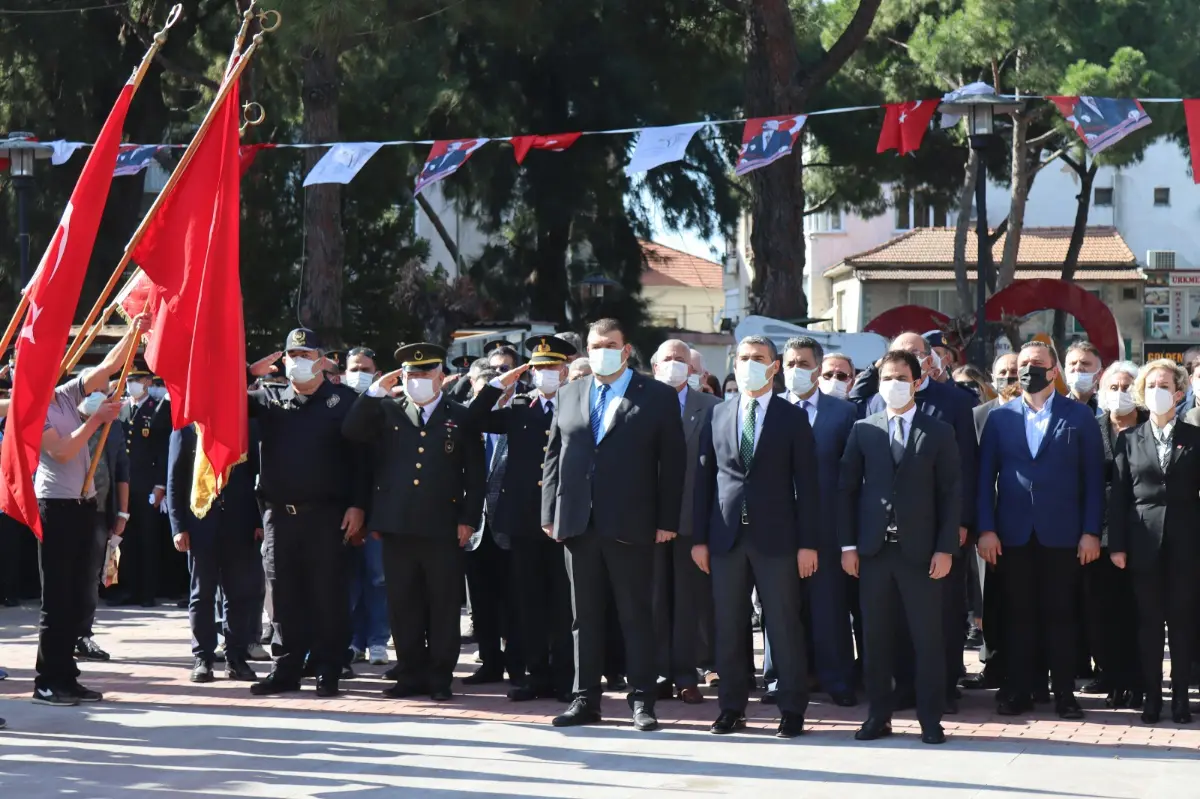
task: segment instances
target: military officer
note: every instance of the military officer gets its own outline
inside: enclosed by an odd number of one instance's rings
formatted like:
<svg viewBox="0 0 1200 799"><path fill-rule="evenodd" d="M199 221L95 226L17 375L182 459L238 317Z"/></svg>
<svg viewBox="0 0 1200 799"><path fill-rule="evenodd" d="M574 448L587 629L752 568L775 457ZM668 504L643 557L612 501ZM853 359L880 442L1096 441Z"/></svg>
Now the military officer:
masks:
<svg viewBox="0 0 1200 799"><path fill-rule="evenodd" d="M460 648L460 618L464 580L464 549L481 517L486 487L486 471L483 441L471 411L442 394L444 348L424 342L399 347L394 356L403 368L381 376L355 403L342 428L348 438L376 447L375 476L367 529L383 538L383 563L393 635L397 658L396 685L383 691L385 695L397 699L426 693L436 702L452 698L451 683ZM397 398L390 392L403 377L404 396Z"/></svg>
<svg viewBox="0 0 1200 799"><path fill-rule="evenodd" d="M574 674L570 586L565 564L563 545L542 533L540 516L543 467L559 386L566 383L567 360L576 354L575 346L555 336L534 336L525 343L530 354L529 371L535 391L515 397L508 407L489 411L480 419L484 432L507 435L508 459L496 508L489 515L489 521L511 538L511 568L517 594L518 626L528 673L527 681L510 689L508 696L513 702L553 697L569 703ZM521 367L504 374L477 395L471 409L490 409L502 392L518 380L525 368Z"/></svg>
<svg viewBox="0 0 1200 799"><path fill-rule="evenodd" d="M144 367L130 371L127 382L127 397L122 407L120 418L126 432L125 443L130 465L129 510L131 516L121 543L121 556L118 591L108 599L110 605L140 603L143 608L157 605L158 574L162 565L163 541L160 526L160 505L165 497L167 457L171 427L170 401L155 399L149 392L153 377Z"/></svg>
<svg viewBox="0 0 1200 799"><path fill-rule="evenodd" d="M283 355L287 384L270 384L249 393L249 413L257 421L260 438L260 467L258 497L263 510L264 563L273 603L275 664L271 674L250 689L259 696L299 690L306 654L317 676L317 696L337 696L350 625L346 545L360 543L370 478L368 464L342 435L342 424L358 395L351 388L330 383L323 374L330 366L315 332L301 327L288 333L284 351L274 353L250 366L250 375L262 378L278 370L273 364Z"/></svg>

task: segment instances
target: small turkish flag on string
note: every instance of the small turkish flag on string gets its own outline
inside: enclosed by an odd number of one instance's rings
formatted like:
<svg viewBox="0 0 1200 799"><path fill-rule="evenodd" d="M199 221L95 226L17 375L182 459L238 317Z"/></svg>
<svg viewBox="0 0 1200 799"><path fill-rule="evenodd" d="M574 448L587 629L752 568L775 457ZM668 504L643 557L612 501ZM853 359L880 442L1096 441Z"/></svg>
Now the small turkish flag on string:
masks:
<svg viewBox="0 0 1200 799"><path fill-rule="evenodd" d="M240 164L240 176L244 177L251 167L255 160L259 152L265 149L274 149L276 145L268 143L242 145L239 150Z"/></svg>
<svg viewBox="0 0 1200 799"><path fill-rule="evenodd" d="M1192 163L1193 179L1196 184L1200 184L1200 99L1185 99L1183 102L1188 133Z"/></svg>
<svg viewBox="0 0 1200 799"><path fill-rule="evenodd" d="M531 149L537 149L561 152L573 145L581 136L580 132L549 135L531 135L515 136L511 140L517 164L521 164Z"/></svg>
<svg viewBox="0 0 1200 799"><path fill-rule="evenodd" d="M877 146L877 153L882 153L888 150L896 149L902 156L919 149L932 117L938 106L938 100L919 100L898 104L885 104L886 113Z"/></svg>

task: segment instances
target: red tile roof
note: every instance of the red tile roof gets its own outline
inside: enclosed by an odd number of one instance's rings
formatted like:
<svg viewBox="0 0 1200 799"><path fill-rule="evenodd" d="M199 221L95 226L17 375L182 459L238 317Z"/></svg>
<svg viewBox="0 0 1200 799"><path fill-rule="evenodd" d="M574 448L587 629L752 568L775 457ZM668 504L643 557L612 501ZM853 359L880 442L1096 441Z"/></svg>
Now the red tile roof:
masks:
<svg viewBox="0 0 1200 799"><path fill-rule="evenodd" d="M661 244L642 240L641 245L646 258L647 264L642 276L642 286L673 286L719 290L723 289L723 276L721 263L701 258Z"/></svg>
<svg viewBox="0 0 1200 799"><path fill-rule="evenodd" d="M943 282L954 279L953 269L881 268L857 269L857 278L865 282L896 281L930 281ZM1079 282L1094 281L1142 281L1145 277L1136 269L1105 269L1081 268L1076 271L1074 279ZM1061 278L1061 269L1017 269L1015 275L1016 279ZM977 272L970 268L967 272L967 281L975 281Z"/></svg>
<svg viewBox="0 0 1200 799"><path fill-rule="evenodd" d="M857 269L865 269L912 266L928 269L940 267L953 268L955 230L951 228L918 228L905 233L882 245L844 260L844 265ZM1065 258L1071 234L1071 227L1026 227L1023 232L1018 259L1018 269L1057 269ZM1136 269L1136 258L1116 229L1111 227L1088 227L1078 262L1080 268L1096 267ZM974 265L978 247L974 230L967 233L966 262ZM993 256L997 263L1002 258L1006 236L1001 236L993 247Z"/></svg>

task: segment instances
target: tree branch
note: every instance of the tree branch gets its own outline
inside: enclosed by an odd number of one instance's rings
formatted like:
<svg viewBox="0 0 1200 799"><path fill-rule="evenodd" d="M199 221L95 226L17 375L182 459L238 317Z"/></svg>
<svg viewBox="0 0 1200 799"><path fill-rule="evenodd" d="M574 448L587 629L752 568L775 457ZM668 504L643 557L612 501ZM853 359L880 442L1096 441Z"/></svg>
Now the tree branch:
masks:
<svg viewBox="0 0 1200 799"><path fill-rule="evenodd" d="M835 195L831 195L815 205L805 209L802 214L806 217L821 212L828 208L833 201Z"/></svg>
<svg viewBox="0 0 1200 799"><path fill-rule="evenodd" d="M1065 161L1081 178L1085 176L1085 168L1070 155L1066 151L1065 147L1059 154L1059 158Z"/></svg>
<svg viewBox="0 0 1200 799"><path fill-rule="evenodd" d="M995 229L992 233L987 235L987 238L989 247L995 244L1000 238L1006 234L1009 226L1009 217L1006 217Z"/></svg>
<svg viewBox="0 0 1200 799"><path fill-rule="evenodd" d="M188 80L214 90L220 88L218 83L199 72L182 66L163 55L161 50L155 54L155 61L166 70ZM122 20L148 49L153 43L153 35L145 28L133 19L125 7L119 7L117 13Z"/></svg>
<svg viewBox="0 0 1200 799"><path fill-rule="evenodd" d="M859 47L868 34L883 0L859 0L858 8L848 26L821 59L798 83L798 93L803 98L821 88L836 74Z"/></svg>
<svg viewBox="0 0 1200 799"><path fill-rule="evenodd" d="M457 245L435 210L423 194L417 193L415 197L421 211L425 213L432 223L441 240L448 250L456 265L460 266L459 260L460 256Z"/></svg>

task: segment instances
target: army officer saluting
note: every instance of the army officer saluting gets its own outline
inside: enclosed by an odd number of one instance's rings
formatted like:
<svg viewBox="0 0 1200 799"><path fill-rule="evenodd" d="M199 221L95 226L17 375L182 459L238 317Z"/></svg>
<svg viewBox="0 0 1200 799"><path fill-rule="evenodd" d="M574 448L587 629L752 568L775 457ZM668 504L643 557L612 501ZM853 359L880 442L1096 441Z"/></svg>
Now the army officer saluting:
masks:
<svg viewBox="0 0 1200 799"><path fill-rule="evenodd" d="M460 648L460 617L464 579L463 550L481 517L486 487L484 443L471 411L443 394L445 349L429 343L401 346L394 355L403 368L381 376L354 404L342 427L347 438L374 446L376 454L370 515L365 529L382 536L384 569L392 631L397 655L397 683L383 693L395 699L427 693L435 702L451 699L451 683ZM403 378L405 395L394 399L390 391Z"/></svg>

